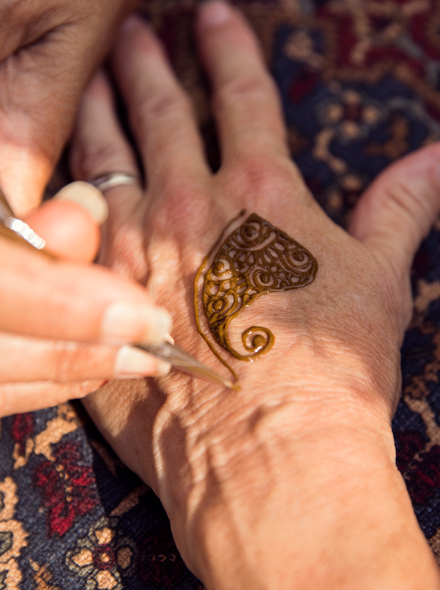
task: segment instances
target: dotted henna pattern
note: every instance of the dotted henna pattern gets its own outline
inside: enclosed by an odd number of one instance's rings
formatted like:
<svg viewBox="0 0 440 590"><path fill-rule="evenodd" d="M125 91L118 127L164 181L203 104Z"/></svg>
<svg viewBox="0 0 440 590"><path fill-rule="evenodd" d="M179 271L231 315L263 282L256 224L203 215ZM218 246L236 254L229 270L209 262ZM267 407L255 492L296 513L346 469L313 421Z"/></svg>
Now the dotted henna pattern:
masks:
<svg viewBox="0 0 440 590"><path fill-rule="evenodd" d="M204 261L196 277L195 309L198 329L213 351L230 370L229 366L217 353L202 330L199 319L197 291L200 277L214 253L218 249L204 277L202 293L203 310L211 333L217 343L237 359L250 361L270 350L275 340L274 336L269 329L258 326L249 327L242 335L242 343L247 354L242 354L232 347L228 334L229 324L243 309L265 294L301 288L314 281L318 268L318 263L310 252L286 234L256 214L252 214L221 243L228 229L243 213L229 224Z"/></svg>

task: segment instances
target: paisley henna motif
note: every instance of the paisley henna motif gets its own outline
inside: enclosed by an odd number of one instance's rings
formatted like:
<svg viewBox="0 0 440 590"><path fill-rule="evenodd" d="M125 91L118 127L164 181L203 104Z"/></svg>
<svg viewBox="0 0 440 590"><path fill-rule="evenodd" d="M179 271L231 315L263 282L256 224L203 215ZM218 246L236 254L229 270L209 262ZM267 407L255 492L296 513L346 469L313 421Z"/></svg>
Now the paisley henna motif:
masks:
<svg viewBox="0 0 440 590"><path fill-rule="evenodd" d="M237 359L250 361L269 351L276 339L269 329L256 326L247 329L242 335L243 348L250 354L241 354L232 347L228 335L229 324L246 307L265 294L301 288L311 283L315 278L318 268L317 262L310 252L286 234L255 214L251 214L241 226L228 236L221 245L204 277L202 296L203 308L210 331L216 342ZM214 252L211 251L198 273L198 278ZM197 321L200 333L212 347ZM196 300L196 316L198 321L198 313Z"/></svg>

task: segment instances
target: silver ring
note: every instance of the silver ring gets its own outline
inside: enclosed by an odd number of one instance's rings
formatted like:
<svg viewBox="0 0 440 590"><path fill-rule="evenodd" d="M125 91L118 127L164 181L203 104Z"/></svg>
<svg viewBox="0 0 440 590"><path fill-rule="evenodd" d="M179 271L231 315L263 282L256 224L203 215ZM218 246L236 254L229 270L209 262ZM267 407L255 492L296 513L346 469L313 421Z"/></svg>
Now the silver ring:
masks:
<svg viewBox="0 0 440 590"><path fill-rule="evenodd" d="M136 175L125 173L117 172L113 172L88 181L88 183L94 186L102 192L111 188L119 186L128 185L141 186L140 177Z"/></svg>

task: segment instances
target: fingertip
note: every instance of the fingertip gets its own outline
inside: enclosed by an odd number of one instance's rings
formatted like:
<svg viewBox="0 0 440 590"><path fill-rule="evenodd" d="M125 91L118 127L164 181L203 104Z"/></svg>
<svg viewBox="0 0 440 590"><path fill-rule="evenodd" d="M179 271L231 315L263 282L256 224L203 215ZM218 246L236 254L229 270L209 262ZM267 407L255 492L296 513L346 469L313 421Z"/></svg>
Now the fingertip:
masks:
<svg viewBox="0 0 440 590"><path fill-rule="evenodd" d="M116 45L116 53L120 46L124 46L128 43L138 42L143 39L150 39L155 36L152 28L149 22L143 17L137 14L132 14L128 16L120 27L119 34Z"/></svg>
<svg viewBox="0 0 440 590"><path fill-rule="evenodd" d="M61 259L77 262L90 262L96 257L100 243L100 228L89 212L78 203L53 199L46 202L35 212L25 218L26 223L39 235L46 241L46 248Z"/></svg>
<svg viewBox="0 0 440 590"><path fill-rule="evenodd" d="M130 35L144 26L142 25L146 25L146 22L144 18L137 14L133 13L126 18L120 28L120 35L125 36Z"/></svg>
<svg viewBox="0 0 440 590"><path fill-rule="evenodd" d="M124 79L128 72L132 71L133 63L146 56L164 56L165 54L162 44L150 22L146 20L143 16L136 14L132 14L126 20L121 27L111 58L112 66L117 80L124 91L124 86L120 79Z"/></svg>
<svg viewBox="0 0 440 590"><path fill-rule="evenodd" d="M260 46L255 33L249 21L243 12L232 4L227 0L205 0L198 6L195 24L195 29L202 43L202 51L204 42L208 42L217 37L217 33L221 38L225 35L231 35L230 39L234 44L245 45L250 44Z"/></svg>
<svg viewBox="0 0 440 590"><path fill-rule="evenodd" d="M98 225L102 225L106 220L108 216L109 210L107 202L101 191L91 184L83 181L76 181L67 185L56 194L54 198L56 200L76 203L89 213L93 219Z"/></svg>
<svg viewBox="0 0 440 590"><path fill-rule="evenodd" d="M86 96L90 98L105 99L112 95L110 84L107 74L105 73L103 69L99 69L93 76L89 82L84 92L83 97Z"/></svg>
<svg viewBox="0 0 440 590"><path fill-rule="evenodd" d="M198 8L197 19L197 26L203 29L209 29L225 25L229 20L233 14L232 7L224 0L209 0L200 4Z"/></svg>

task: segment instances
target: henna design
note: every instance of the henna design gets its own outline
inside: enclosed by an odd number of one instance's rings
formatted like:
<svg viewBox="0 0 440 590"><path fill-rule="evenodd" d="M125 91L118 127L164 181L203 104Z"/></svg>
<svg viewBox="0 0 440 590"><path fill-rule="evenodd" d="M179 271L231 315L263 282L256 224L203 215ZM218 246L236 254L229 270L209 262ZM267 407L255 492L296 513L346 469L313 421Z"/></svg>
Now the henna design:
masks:
<svg viewBox="0 0 440 590"><path fill-rule="evenodd" d="M232 347L228 335L229 324L243 309L265 294L301 288L314 281L318 268L317 261L310 252L286 234L256 214L251 214L244 223L224 240L204 278L202 296L203 307L210 331L216 342L237 359L249 361L269 351L276 339L270 330L264 327L254 326L246 330L242 335L243 348L250 354L241 354ZM225 230L204 261L196 278L196 318L199 331L220 359L225 364L201 330L198 313L197 288L199 278L227 230Z"/></svg>

